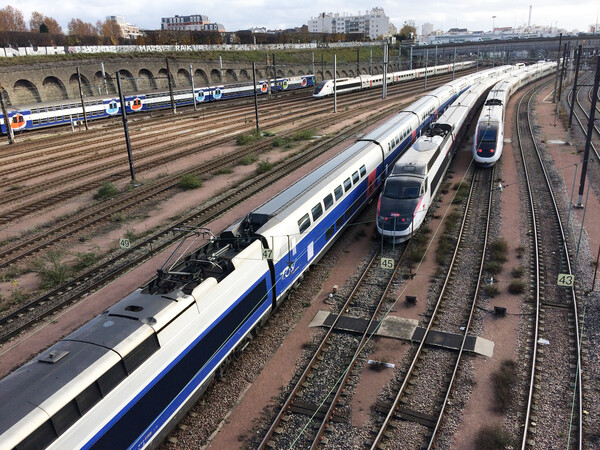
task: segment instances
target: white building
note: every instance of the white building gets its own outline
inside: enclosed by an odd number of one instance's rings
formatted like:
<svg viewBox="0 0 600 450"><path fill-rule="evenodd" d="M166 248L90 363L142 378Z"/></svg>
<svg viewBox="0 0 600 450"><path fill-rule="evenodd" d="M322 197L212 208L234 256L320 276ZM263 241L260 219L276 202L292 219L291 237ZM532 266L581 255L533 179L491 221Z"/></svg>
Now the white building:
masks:
<svg viewBox="0 0 600 450"><path fill-rule="evenodd" d="M338 13L321 13L318 17L312 18L308 21L308 31L312 33L337 33L341 34L356 33L360 33L373 40L383 37L390 37L390 23L389 19L382 8L377 7L372 9L364 14L352 15L345 13L341 15Z"/></svg>
<svg viewBox="0 0 600 450"><path fill-rule="evenodd" d="M434 27L432 23L424 23L422 26L422 35L424 36L428 36L432 34L433 32Z"/></svg>
<svg viewBox="0 0 600 450"><path fill-rule="evenodd" d="M109 16L105 19L113 21L117 23L121 29L121 34L123 38L128 38L133 40L142 35L139 30L139 27L135 25L126 22L123 16Z"/></svg>
<svg viewBox="0 0 600 450"><path fill-rule="evenodd" d="M161 30L174 30L197 31L211 31L224 32L226 31L223 25L218 23L211 23L206 15L195 14L197 15L183 16L175 15L177 16L171 17L161 18Z"/></svg>

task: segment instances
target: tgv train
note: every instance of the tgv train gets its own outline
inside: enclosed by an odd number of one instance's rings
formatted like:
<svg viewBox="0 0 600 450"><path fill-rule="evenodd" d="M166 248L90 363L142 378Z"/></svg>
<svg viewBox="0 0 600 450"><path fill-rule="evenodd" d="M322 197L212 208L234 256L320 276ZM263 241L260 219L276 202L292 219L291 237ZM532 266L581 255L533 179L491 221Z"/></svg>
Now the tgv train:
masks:
<svg viewBox="0 0 600 450"><path fill-rule="evenodd" d="M82 102L71 99L22 107L18 109L8 109L9 124L14 131L20 131L73 123L79 123L84 120ZM195 95L197 103L225 100L255 95L252 84L234 84L202 87L195 88L192 96L192 89L175 89L173 93L173 100L176 106L193 105ZM168 108L172 107L170 91L124 96L127 114L143 111ZM92 120L114 116L121 113L121 107L118 95L112 96L95 97L85 100L85 113L88 120ZM280 79L270 81L271 90L284 91L311 87L315 85L315 79L314 74ZM255 87L256 91L259 95L267 94L269 90L269 82L260 80ZM4 116L0 113L0 128L3 134L7 133Z"/></svg>
<svg viewBox="0 0 600 450"><path fill-rule="evenodd" d="M452 72L453 70L457 71L475 67L476 62L472 61L467 61L454 64L447 64L429 67L390 73L386 75L387 84L391 84L423 77ZM383 85L383 74L377 75L362 75L352 78L341 78L335 80L335 89L338 94L351 92ZM330 79L321 82L317 85L313 93L313 98L323 98L334 94L334 80Z"/></svg>
<svg viewBox="0 0 600 450"><path fill-rule="evenodd" d="M503 150L505 109L511 95L523 86L533 81L548 75L556 70L556 62L540 62L515 72L494 86L488 95L478 120L473 143L473 160L480 167L492 167L500 158Z"/></svg>
<svg viewBox="0 0 600 450"><path fill-rule="evenodd" d="M422 98L363 137L315 170L230 226L217 237L212 236L203 247L184 257L178 249L159 271L156 278L0 381L0 441L5 448L100 448L143 448L157 445L205 390L224 363L242 349L255 330L302 279L305 272L322 257L344 228L376 194L388 169L431 121L474 82L488 77L487 71L458 79ZM188 239L199 237L207 230L192 230Z"/></svg>
<svg viewBox="0 0 600 450"><path fill-rule="evenodd" d="M395 164L391 174L386 180L379 198L376 217L377 231L383 236L396 242L402 242L411 238L421 225L445 175L461 136L466 131L466 126L482 100L483 94L500 79L519 69L513 66L503 66L498 69L494 76L482 79L459 97L446 111L402 156Z"/></svg>

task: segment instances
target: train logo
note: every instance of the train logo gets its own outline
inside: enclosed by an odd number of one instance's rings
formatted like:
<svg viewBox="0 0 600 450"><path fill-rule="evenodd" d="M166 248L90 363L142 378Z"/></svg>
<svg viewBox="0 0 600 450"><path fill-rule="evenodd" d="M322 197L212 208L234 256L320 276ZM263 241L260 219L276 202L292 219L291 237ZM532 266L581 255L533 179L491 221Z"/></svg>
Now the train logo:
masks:
<svg viewBox="0 0 600 450"><path fill-rule="evenodd" d="M119 104L116 100L112 100L107 104L106 105L105 110L107 114L112 115L114 115L118 113L119 109Z"/></svg>
<svg viewBox="0 0 600 450"><path fill-rule="evenodd" d="M142 105L142 100L138 97L136 97L131 104L131 110L136 111L138 111L142 109L143 103Z"/></svg>
<svg viewBox="0 0 600 450"><path fill-rule="evenodd" d="M294 262L288 262L288 263L285 267L280 274L280 279L284 279L288 277L294 273L296 268L295 266L296 262L297 261L292 261Z"/></svg>
<svg viewBox="0 0 600 450"><path fill-rule="evenodd" d="M26 123L26 121L23 115L19 113L17 113L9 119L10 123L10 127L14 130L18 130L25 127Z"/></svg>
<svg viewBox="0 0 600 450"><path fill-rule="evenodd" d="M203 102L205 99L205 94L203 90L201 90L196 93L196 101L201 102Z"/></svg>
<svg viewBox="0 0 600 450"><path fill-rule="evenodd" d="M283 90L289 89L288 88L288 80L283 80L282 85Z"/></svg>
<svg viewBox="0 0 600 450"><path fill-rule="evenodd" d="M307 82L306 78L302 78L301 85L302 87L306 87L307 83Z"/></svg>
<svg viewBox="0 0 600 450"><path fill-rule="evenodd" d="M261 92L263 93L267 92L268 87L266 82L261 85Z"/></svg>
<svg viewBox="0 0 600 450"><path fill-rule="evenodd" d="M221 88L216 88L213 92L213 98L216 99L220 99L222 95L222 93Z"/></svg>

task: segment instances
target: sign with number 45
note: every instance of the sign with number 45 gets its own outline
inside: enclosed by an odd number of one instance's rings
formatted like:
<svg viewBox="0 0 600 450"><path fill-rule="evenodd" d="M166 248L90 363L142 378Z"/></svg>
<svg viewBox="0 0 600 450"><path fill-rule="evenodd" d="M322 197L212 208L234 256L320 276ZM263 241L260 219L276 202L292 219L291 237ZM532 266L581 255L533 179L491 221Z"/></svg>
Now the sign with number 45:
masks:
<svg viewBox="0 0 600 450"><path fill-rule="evenodd" d="M380 262L380 266L382 269L393 270L394 268L394 259L392 258L386 258L382 257Z"/></svg>

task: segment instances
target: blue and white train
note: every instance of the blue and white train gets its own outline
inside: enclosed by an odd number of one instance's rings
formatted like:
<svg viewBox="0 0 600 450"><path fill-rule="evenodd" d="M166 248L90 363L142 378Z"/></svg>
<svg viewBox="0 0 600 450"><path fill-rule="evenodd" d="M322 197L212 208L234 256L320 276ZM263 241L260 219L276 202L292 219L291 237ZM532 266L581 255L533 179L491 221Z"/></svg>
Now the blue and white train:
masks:
<svg viewBox="0 0 600 450"><path fill-rule="evenodd" d="M387 84L394 84L400 82L436 75L472 68L476 66L476 61L466 61L453 64L448 64L389 73L386 75ZM351 78L341 78L335 80L335 89L338 94L347 93L370 88L383 86L383 74L376 75L362 75ZM316 86L313 93L313 97L318 99L327 97L333 95L334 91L334 79L329 79L321 82Z"/></svg>
<svg viewBox="0 0 600 450"><path fill-rule="evenodd" d="M157 445L205 390L220 369L246 342L285 297L302 279L306 271L322 257L344 228L377 193L388 170L427 125L475 81L489 76L482 72L455 81L425 96L247 215L189 255L182 256L179 252L160 269L156 278L0 381L0 441L4 447L13 449L66 448L144 448ZM195 230L188 237L200 236L206 230Z"/></svg>
<svg viewBox="0 0 600 450"><path fill-rule="evenodd" d="M74 123L80 123L85 119L81 101L71 99L14 108L9 108L7 112L10 126L14 132L29 130ZM192 89L175 89L173 93L173 99L176 106L193 105L195 95L197 103L218 101L250 96L254 95L252 84L233 84L202 87L195 88L192 96ZM126 110L128 114L143 111L171 108L171 97L169 91L163 92L143 93L125 96ZM119 96L107 96L92 97L85 100L85 114L88 120L94 120L114 116L121 113L121 108ZM293 77L279 78L270 81L271 91L285 91L311 87L315 85L315 78L313 74ZM260 95L268 94L269 89L269 82L260 80L255 87L256 91ZM0 128L3 134L7 133L4 117L0 111Z"/></svg>
<svg viewBox="0 0 600 450"><path fill-rule="evenodd" d="M478 120L473 143L473 160L479 167L492 167L500 158L503 151L505 111L511 95L523 86L553 72L556 68L556 62L542 62L529 66L521 65L521 70L517 71L494 86L488 95Z"/></svg>

